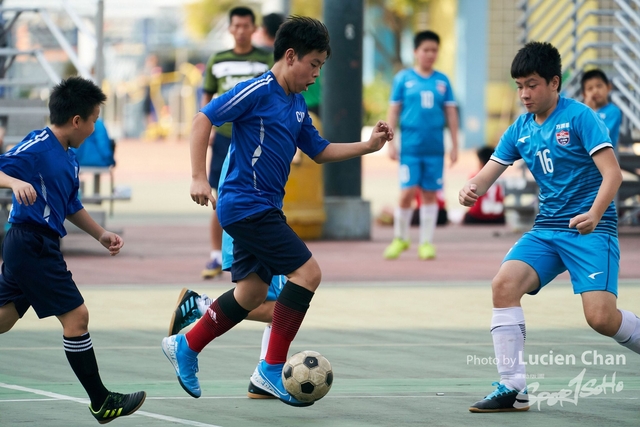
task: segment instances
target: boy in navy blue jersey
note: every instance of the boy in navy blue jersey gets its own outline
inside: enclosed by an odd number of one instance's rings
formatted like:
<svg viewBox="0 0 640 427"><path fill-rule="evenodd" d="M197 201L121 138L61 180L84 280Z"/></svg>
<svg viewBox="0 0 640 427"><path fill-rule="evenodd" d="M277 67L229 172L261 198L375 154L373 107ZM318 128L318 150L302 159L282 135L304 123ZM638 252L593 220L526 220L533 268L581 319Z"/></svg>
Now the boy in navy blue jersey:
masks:
<svg viewBox="0 0 640 427"><path fill-rule="evenodd" d="M587 323L597 332L613 339L636 353L640 353L640 320L631 312L617 308L617 291L620 254L617 233L617 217L613 199L620 185L622 177L607 128L592 109L583 104L559 95L561 87L561 59L557 49L548 43L532 42L525 45L512 61L511 74L515 81L519 96L527 112L519 117L505 132L489 162L459 191L459 202L465 206L472 206L510 165L522 158L540 187L540 211L531 230L523 235L507 254L497 274L492 281L493 311L491 330L500 380L495 391L468 408L473 412L493 412L522 411L529 409L524 363L508 361L522 361L526 331L521 299L526 294L534 295L561 273L569 271L575 295L580 294Z"/></svg>
<svg viewBox="0 0 640 427"><path fill-rule="evenodd" d="M201 392L197 376L197 355L210 341L226 332L246 317L249 312L264 302L272 276L283 274L288 279L275 304L270 338L265 360L260 362L251 378L251 383L292 406L307 406L313 404L298 401L285 390L280 376L290 345L298 330L321 279L320 267L304 243L287 224L281 208L292 159L298 147L317 163L345 160L380 150L393 136L393 132L384 121L377 123L368 141L344 144L330 143L319 136L310 119L304 99L300 93L313 84L331 51L327 28L317 20L305 17L291 17L279 28L274 47L274 65L272 70L254 79L238 84L235 88L212 101L194 118L191 142L192 177L191 198L203 207L211 203L217 210L222 227L234 240L231 274L236 286L216 299L204 315L186 335L175 335L162 339L163 350L174 366L180 384L192 397L199 397ZM229 158L229 171L219 190L217 205L206 177L206 148L211 125L218 126L226 122L234 122Z"/></svg>
<svg viewBox="0 0 640 427"><path fill-rule="evenodd" d="M73 76L53 88L49 104L51 127L31 132L22 142L0 157L0 187L13 189L13 203L9 221L11 225L4 242L2 272L0 276L0 333L8 332L32 305L39 318L55 315L62 324L64 349L70 365L89 396L91 413L101 423L107 423L120 416L129 415L137 410L145 400L146 393L142 391L125 395L108 391L101 380L88 328L88 311L67 267L60 250L60 238L67 234L63 224L66 219L99 241L113 256L118 254L123 245L121 237L104 229L91 218L78 199L79 180L78 175L79 167L72 149L78 148L93 131L100 112L100 105L107 99L102 91L91 81Z"/></svg>

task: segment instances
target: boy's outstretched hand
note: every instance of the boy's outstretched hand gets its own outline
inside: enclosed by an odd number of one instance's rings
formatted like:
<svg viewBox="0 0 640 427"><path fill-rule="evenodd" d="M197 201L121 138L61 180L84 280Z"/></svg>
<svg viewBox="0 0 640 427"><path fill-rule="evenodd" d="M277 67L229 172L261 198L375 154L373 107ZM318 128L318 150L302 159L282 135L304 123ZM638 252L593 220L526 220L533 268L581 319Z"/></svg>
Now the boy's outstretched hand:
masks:
<svg viewBox="0 0 640 427"><path fill-rule="evenodd" d="M111 256L117 255L124 244L123 239L118 235L112 232L106 231L100 236L99 241L103 246L109 250Z"/></svg>
<svg viewBox="0 0 640 427"><path fill-rule="evenodd" d="M478 194L476 193L477 189L477 185L475 184L466 183L464 187L460 190L459 195L459 203L464 206L469 207L473 206L479 198Z"/></svg>
<svg viewBox="0 0 640 427"><path fill-rule="evenodd" d="M394 132L392 128L384 121L378 121L374 127L370 140L368 141L372 152L378 151L384 146L387 141L391 141L394 136Z"/></svg>

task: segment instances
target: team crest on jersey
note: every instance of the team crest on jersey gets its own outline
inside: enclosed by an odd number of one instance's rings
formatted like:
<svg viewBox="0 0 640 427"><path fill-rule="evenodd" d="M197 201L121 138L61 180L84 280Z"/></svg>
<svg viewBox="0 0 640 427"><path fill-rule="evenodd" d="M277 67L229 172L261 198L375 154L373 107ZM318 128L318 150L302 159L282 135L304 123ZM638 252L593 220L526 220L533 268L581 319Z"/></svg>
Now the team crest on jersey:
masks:
<svg viewBox="0 0 640 427"><path fill-rule="evenodd" d="M569 131L565 130L560 130L562 131L556 132L556 139L559 144L563 146L569 144L570 140L570 136Z"/></svg>
<svg viewBox="0 0 640 427"><path fill-rule="evenodd" d="M300 111L296 111L296 117L298 122L302 122L305 116L305 112Z"/></svg>
<svg viewBox="0 0 640 427"><path fill-rule="evenodd" d="M447 86L445 81L439 80L437 81L436 82L436 90L442 95L444 95L446 91Z"/></svg>

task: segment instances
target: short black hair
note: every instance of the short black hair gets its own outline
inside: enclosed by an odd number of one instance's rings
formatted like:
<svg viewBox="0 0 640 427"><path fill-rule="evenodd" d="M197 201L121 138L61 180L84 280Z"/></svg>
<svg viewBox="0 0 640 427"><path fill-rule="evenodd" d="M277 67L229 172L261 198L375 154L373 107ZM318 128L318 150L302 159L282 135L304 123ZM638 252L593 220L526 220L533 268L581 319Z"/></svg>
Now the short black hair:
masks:
<svg viewBox="0 0 640 427"><path fill-rule="evenodd" d="M557 49L552 44L545 42L531 41L518 51L512 62L511 69L511 76L513 79L526 77L536 73L543 78L548 84L554 76L559 76L559 84L557 90L560 93L562 82L562 70L561 57Z"/></svg>
<svg viewBox="0 0 640 427"><path fill-rule="evenodd" d="M440 42L440 38L438 34L433 31L427 30L420 32L416 33L414 37L414 50L418 48L424 41L430 40L435 41L439 46Z"/></svg>
<svg viewBox="0 0 640 427"><path fill-rule="evenodd" d="M484 164L488 163L490 159L494 152L494 148L493 148L489 146L485 146L478 148L476 153L477 155L479 160Z"/></svg>
<svg viewBox="0 0 640 427"><path fill-rule="evenodd" d="M77 115L86 120L93 114L95 107L100 105L106 101L106 96L98 86L93 81L75 76L62 81L52 89L49 101L50 121L52 125L64 125L73 117Z"/></svg>
<svg viewBox="0 0 640 427"><path fill-rule="evenodd" d="M284 15L277 13L271 13L263 16L262 25L264 28L267 35L272 38L275 39L278 30L284 21Z"/></svg>
<svg viewBox="0 0 640 427"><path fill-rule="evenodd" d="M600 69L592 69L587 71L582 74L581 81L581 91L584 92L586 81L593 79L599 79L603 81L605 85L609 85L609 80L604 72Z"/></svg>
<svg viewBox="0 0 640 427"><path fill-rule="evenodd" d="M276 34L276 38L274 44L274 62L280 60L288 49L292 48L300 59L312 51L326 52L328 58L331 54L330 39L328 29L323 23L316 19L308 17L292 15L282 24Z"/></svg>
<svg viewBox="0 0 640 427"><path fill-rule="evenodd" d="M230 23L234 15L235 16L239 16L241 17L250 16L253 24L255 24L255 15L251 8L240 6L238 7L232 8L229 13L229 21Z"/></svg>

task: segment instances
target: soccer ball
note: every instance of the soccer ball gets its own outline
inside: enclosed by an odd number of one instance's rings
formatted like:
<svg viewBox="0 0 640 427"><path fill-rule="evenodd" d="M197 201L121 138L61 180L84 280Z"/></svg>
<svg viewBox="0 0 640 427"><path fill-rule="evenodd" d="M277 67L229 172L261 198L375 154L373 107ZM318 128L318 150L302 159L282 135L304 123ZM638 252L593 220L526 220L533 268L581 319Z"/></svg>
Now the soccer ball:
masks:
<svg viewBox="0 0 640 427"><path fill-rule="evenodd" d="M282 377L285 388L294 398L302 402L312 402L320 399L326 395L332 386L333 378L332 368L330 362L318 352L307 350L292 355L285 364L283 368Z"/></svg>

